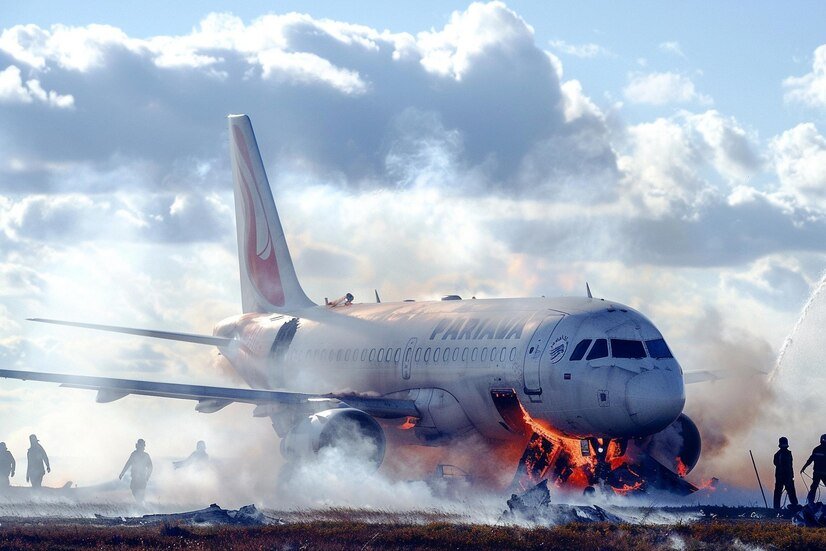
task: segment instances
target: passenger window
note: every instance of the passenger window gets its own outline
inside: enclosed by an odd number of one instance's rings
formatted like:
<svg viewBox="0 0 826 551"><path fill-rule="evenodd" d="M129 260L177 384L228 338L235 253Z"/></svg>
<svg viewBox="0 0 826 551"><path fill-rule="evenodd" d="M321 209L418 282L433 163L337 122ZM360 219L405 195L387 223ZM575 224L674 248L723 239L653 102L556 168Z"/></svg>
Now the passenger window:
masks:
<svg viewBox="0 0 826 551"><path fill-rule="evenodd" d="M422 349L420 347L416 349L415 357L415 361L418 362L420 361Z"/></svg>
<svg viewBox="0 0 826 551"><path fill-rule="evenodd" d="M568 361L578 361L582 359L592 341L591 339L583 339L577 344L572 353Z"/></svg>
<svg viewBox="0 0 826 551"><path fill-rule="evenodd" d="M488 351L487 347L484 347L482 350L481 358L481 362L485 362L487 359L487 355Z"/></svg>
<svg viewBox="0 0 826 551"><path fill-rule="evenodd" d="M376 355L376 349L374 348L370 350L369 357L369 359L372 363L375 359Z"/></svg>
<svg viewBox="0 0 826 551"><path fill-rule="evenodd" d="M427 348L425 352L424 358L424 362L427 363L430 361L431 348Z"/></svg>
<svg viewBox="0 0 826 551"><path fill-rule="evenodd" d="M328 360L332 362L333 360L334 362L335 354L335 350L331 350L333 349L329 350Z"/></svg>
<svg viewBox="0 0 826 551"><path fill-rule="evenodd" d="M657 359L674 358L666 343L663 339L647 340L646 343L649 355L653 358Z"/></svg>
<svg viewBox="0 0 826 551"><path fill-rule="evenodd" d="M458 347L453 349L453 356L452 358L455 363L458 359L460 350Z"/></svg>
<svg viewBox="0 0 826 551"><path fill-rule="evenodd" d="M516 357L516 348L514 347L510 349L509 359L510 361L514 361Z"/></svg>
<svg viewBox="0 0 826 551"><path fill-rule="evenodd" d="M500 356L499 360L500 362L504 362L506 357L506 348L504 347L502 347L500 351Z"/></svg>
<svg viewBox="0 0 826 551"><path fill-rule="evenodd" d="M434 352L434 358L433 356L434 362L434 363L438 363L440 359L441 348L436 348Z"/></svg>
<svg viewBox="0 0 826 551"><path fill-rule="evenodd" d="M475 362L478 356L478 348L474 347L472 350L471 355L471 361Z"/></svg>
<svg viewBox="0 0 826 551"><path fill-rule="evenodd" d="M398 362L401 356L401 349L399 348L397 348L395 352L394 359L395 362Z"/></svg>
<svg viewBox="0 0 826 551"><path fill-rule="evenodd" d="M611 339L611 346L612 356L615 358L641 359L646 357L646 353L641 341L620 339Z"/></svg>
<svg viewBox="0 0 826 551"><path fill-rule="evenodd" d="M336 361L341 361L343 354L343 350L341 349L337 350Z"/></svg>
<svg viewBox="0 0 826 551"><path fill-rule="evenodd" d="M450 360L450 348L445 348L443 356L443 361L447 362L448 361Z"/></svg>
<svg viewBox="0 0 826 551"><path fill-rule="evenodd" d="M357 361L358 359L359 349L353 349L352 353L352 357L353 361Z"/></svg>
<svg viewBox="0 0 826 551"><path fill-rule="evenodd" d="M364 362L366 361L367 357L367 349L363 349L361 353L361 361Z"/></svg>
<svg viewBox="0 0 826 551"><path fill-rule="evenodd" d="M606 339L597 339L587 357L587 360L591 360L596 359L603 358L608 356L608 348Z"/></svg>
<svg viewBox="0 0 826 551"><path fill-rule="evenodd" d="M382 349L379 349L377 360L379 362L383 362L384 360L385 349L384 348L380 348Z"/></svg>
<svg viewBox="0 0 826 551"><path fill-rule="evenodd" d="M466 347L465 347L462 352L462 360L463 362L467 361L469 349Z"/></svg>

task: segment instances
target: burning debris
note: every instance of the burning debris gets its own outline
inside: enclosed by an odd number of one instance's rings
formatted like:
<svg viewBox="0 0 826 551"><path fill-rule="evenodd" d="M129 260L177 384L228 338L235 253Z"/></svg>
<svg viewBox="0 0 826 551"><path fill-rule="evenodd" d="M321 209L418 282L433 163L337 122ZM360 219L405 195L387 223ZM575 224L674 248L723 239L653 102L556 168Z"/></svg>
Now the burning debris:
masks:
<svg viewBox="0 0 826 551"><path fill-rule="evenodd" d="M226 510L215 504L211 504L208 508L189 512L165 514L150 514L139 517L109 517L97 514L95 515L96 519L111 525L149 525L165 523L177 523L189 525L239 525L252 526L268 524L268 519L253 505L248 505L236 510Z"/></svg>

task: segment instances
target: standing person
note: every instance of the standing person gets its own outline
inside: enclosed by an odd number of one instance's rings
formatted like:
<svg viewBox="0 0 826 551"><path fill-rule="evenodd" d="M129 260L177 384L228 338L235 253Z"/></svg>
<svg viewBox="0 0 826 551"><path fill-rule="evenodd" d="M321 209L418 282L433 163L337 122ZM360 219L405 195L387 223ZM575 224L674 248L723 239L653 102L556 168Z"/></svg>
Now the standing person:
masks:
<svg viewBox="0 0 826 551"><path fill-rule="evenodd" d="M9 478L14 476L16 467L16 463L12 455L8 450L5 442L0 442L0 489L10 487Z"/></svg>
<svg viewBox="0 0 826 551"><path fill-rule="evenodd" d="M42 480L46 472L51 473L49 459L44 449L40 444L36 436L33 433L30 437L30 447L27 452L27 468L26 481L31 483L33 488L40 488L42 484Z"/></svg>
<svg viewBox="0 0 826 551"><path fill-rule="evenodd" d="M814 463L813 470L813 478L810 490L807 496L807 502L811 504L814 503L818 487L822 483L826 484L826 433L820 436L820 445L814 448L811 455L806 462L801 470L801 475L810 464Z"/></svg>
<svg viewBox="0 0 826 551"><path fill-rule="evenodd" d="M131 454L120 474L118 479L122 479L127 470L131 470L131 477L130 488L135 499L139 504L143 504L145 499L145 490L153 469L152 461L149 455L145 450L145 442L142 438L136 442L135 449Z"/></svg>
<svg viewBox="0 0 826 551"><path fill-rule="evenodd" d="M779 437L779 450L774 454L775 477L774 502L773 503L775 510L779 510L783 491L785 489L788 495L791 506L798 506L794 481L793 460L792 454L789 449L788 439L785 437Z"/></svg>

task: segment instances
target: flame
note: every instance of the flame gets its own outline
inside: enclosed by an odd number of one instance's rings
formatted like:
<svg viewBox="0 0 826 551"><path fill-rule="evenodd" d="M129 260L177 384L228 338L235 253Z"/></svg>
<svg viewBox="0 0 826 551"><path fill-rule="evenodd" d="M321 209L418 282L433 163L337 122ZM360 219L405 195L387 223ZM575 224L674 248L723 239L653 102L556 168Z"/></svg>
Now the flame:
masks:
<svg viewBox="0 0 826 551"><path fill-rule="evenodd" d="M418 419L415 417L409 416L405 419L404 423L398 427L402 430L407 430L411 429L415 427Z"/></svg>
<svg viewBox="0 0 826 551"><path fill-rule="evenodd" d="M679 456L676 459L676 473L681 477L685 477L688 472L688 468L684 463Z"/></svg>
<svg viewBox="0 0 826 551"><path fill-rule="evenodd" d="M546 466L545 471L553 469L554 483L558 487L583 489L594 484L596 480L594 474L597 470L598 462L597 453L583 455L580 440L565 437L533 419L520 403L523 420L527 428L555 445L547 455L540 439L532 440L529 445ZM610 441L605 452L605 460L613 471L622 467L634 478L620 486L611 486L615 493L623 495L642 489L646 483L631 467L629 454L623 452L621 445L616 441ZM535 472L535 462L528 457L526 464L529 473ZM560 459L565 459L565 468L560 471L557 466ZM543 476L547 473L543 472L538 475Z"/></svg>

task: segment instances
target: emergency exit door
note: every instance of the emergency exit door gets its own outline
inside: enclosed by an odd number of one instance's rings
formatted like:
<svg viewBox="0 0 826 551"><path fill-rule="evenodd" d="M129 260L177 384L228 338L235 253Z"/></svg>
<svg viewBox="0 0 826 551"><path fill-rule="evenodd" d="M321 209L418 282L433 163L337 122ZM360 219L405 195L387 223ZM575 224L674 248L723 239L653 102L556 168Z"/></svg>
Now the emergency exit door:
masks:
<svg viewBox="0 0 826 551"><path fill-rule="evenodd" d="M524 386L524 392L531 397L531 401L541 401L542 388L541 387L541 365L543 356L552 338L554 330L563 316L562 314L553 314L544 318L540 323L533 335L527 347L523 370Z"/></svg>

